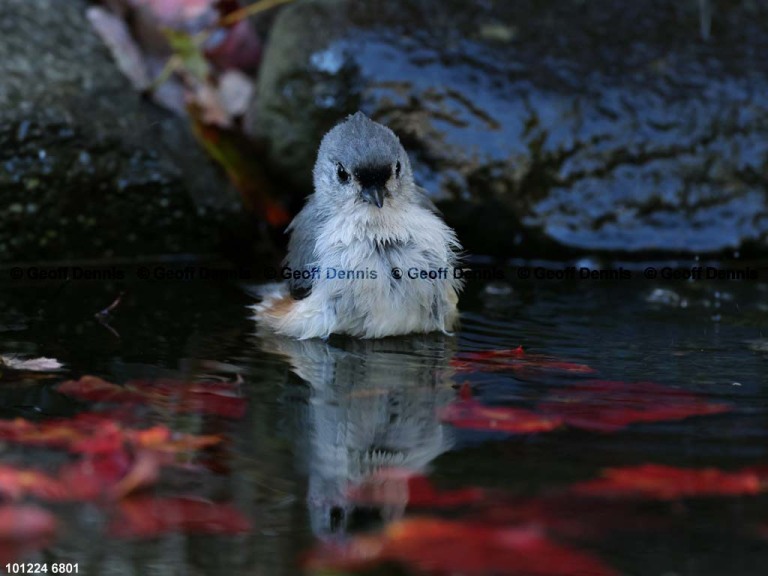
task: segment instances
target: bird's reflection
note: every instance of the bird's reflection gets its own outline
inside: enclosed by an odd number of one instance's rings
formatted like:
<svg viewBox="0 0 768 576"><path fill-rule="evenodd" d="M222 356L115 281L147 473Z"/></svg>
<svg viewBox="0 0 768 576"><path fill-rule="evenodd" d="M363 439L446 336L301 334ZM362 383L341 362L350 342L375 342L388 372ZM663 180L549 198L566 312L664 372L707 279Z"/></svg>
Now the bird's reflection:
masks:
<svg viewBox="0 0 768 576"><path fill-rule="evenodd" d="M318 536L360 527L374 519L386 521L402 516L407 500L407 494L387 505L376 508L358 507L349 502L349 489L387 466L414 472L423 471L432 460L451 447L449 430L441 424L437 415L438 408L450 402L454 395L449 363L455 343L453 338L442 335L428 335L378 340L359 340L346 338L298 341L269 335L260 339L265 350L286 357L295 376L286 388L285 401L299 466L308 479L308 508L313 531Z"/></svg>

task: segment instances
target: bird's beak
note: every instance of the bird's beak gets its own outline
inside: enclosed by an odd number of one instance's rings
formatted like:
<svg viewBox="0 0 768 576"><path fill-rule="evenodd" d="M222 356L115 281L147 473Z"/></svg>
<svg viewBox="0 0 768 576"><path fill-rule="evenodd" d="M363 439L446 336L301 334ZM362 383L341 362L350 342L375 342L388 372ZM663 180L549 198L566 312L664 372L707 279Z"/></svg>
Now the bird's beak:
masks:
<svg viewBox="0 0 768 576"><path fill-rule="evenodd" d="M386 192L386 188L382 186L367 186L362 189L361 195L364 201L374 205L379 208L382 208Z"/></svg>

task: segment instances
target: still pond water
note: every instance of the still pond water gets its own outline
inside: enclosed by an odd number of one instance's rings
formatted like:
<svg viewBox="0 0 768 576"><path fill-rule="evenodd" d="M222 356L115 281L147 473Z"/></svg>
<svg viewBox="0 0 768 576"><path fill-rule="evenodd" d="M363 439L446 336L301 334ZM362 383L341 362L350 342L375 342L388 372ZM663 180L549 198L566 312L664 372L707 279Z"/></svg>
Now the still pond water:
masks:
<svg viewBox="0 0 768 576"><path fill-rule="evenodd" d="M697 497L663 492L674 480L663 474L662 489L603 497L577 495L572 488L600 477L605 469L652 464L689 469L716 468L727 472L768 465L768 284L763 281L655 281L642 278L643 266L634 265L633 280L612 282L521 280L510 267L503 282L471 281L461 301L462 325L454 338L440 335L364 342L344 338L299 343L258 333L250 317L248 285L218 281L137 281L113 282L5 282L0 285L0 354L56 357L68 371L50 379L16 378L1 384L0 407L3 419L69 417L89 406L55 392L57 382L92 374L114 383L161 378L237 381L248 410L241 419L149 410L146 424L163 423L178 431L222 435L225 444L210 464L165 472L149 492L158 496L180 495L233 504L253 524L249 533L234 535L169 534L153 538L116 538L109 535L104 507L97 503L42 504L59 518L59 530L52 545L27 557L38 562L77 562L80 574L235 574L270 576L301 574L506 574L759 575L768 567L768 476L764 469L757 486L723 495L725 480L703 489L694 479L685 484ZM446 423L447 406L483 405L531 410L540 415L542 406L574 402L568 391L595 382L582 423L530 434L495 430L494 419L479 417L470 429ZM633 409L652 413L682 390L699 404L726 407L704 415L626 419ZM36 466L61 457L51 450L2 443L2 462ZM357 569L352 558L364 545L390 548L383 560ZM93 317L124 291L124 296L105 324ZM386 525L402 526L382 545ZM455 532L442 538L432 535L448 525ZM421 486L420 501L413 502L415 481ZM424 493L425 477L438 493ZM523 361L514 350L520 345L527 353Z"/></svg>

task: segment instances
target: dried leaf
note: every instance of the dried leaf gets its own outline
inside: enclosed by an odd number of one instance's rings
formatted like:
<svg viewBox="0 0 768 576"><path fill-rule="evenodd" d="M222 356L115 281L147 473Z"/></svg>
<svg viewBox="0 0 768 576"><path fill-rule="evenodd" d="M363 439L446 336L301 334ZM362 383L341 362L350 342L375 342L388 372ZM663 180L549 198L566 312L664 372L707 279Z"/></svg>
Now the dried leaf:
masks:
<svg viewBox="0 0 768 576"><path fill-rule="evenodd" d="M41 357L27 360L21 360L15 357L9 356L4 356L0 355L0 367L3 367L19 371L46 372L54 372L63 368L63 364L52 358Z"/></svg>
<svg viewBox="0 0 768 576"><path fill-rule="evenodd" d="M282 227L290 221L291 216L284 206L276 200L272 187L263 170L253 159L259 155L253 150L253 146L242 134L206 123L204 119L205 115L202 108L190 106L189 111L192 121L193 132L208 153L226 172L231 182L240 193L246 209L264 219L273 227Z"/></svg>

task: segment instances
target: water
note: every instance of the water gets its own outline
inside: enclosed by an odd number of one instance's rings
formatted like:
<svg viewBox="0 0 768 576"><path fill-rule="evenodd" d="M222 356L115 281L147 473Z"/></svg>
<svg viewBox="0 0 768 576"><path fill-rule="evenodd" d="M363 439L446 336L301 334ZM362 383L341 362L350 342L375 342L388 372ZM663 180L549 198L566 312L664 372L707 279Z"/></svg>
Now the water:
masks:
<svg viewBox="0 0 768 576"><path fill-rule="evenodd" d="M716 467L728 470L768 464L768 284L762 281L653 281L640 278L641 265L630 281L552 281L518 279L515 268L505 269L506 281L470 283L462 299L462 325L455 337L432 335L367 342L335 337L327 341L297 342L258 333L250 318L248 286L222 281L138 281L130 277L121 282L5 282L0 285L0 354L54 357L67 365L68 373L52 380L18 379L2 383L0 409L3 417L43 418L73 415L85 406L52 390L58 380L89 374L119 383L138 378L242 378L241 390L249 404L245 418L231 420L156 412L146 417L180 430L224 434L227 444L212 470L164 477L154 494L183 494L232 503L254 523L250 534L234 536L170 535L148 541L115 539L104 535L109 514L97 504L51 506L62 525L53 546L30 557L39 561L78 562L80 574L219 574L290 575L303 573L299 566L311 551L344 539L344 534L378 534L384 524L410 514L403 499L383 505L356 505L349 496L349 486L390 465L428 475L442 490L476 487L492 491L483 506L499 513L597 476L603 468L651 463L685 467ZM762 495L634 503L611 499L588 511L566 498L542 522L561 522L554 540L594 555L620 574L761 575L768 556L768 496ZM730 412L680 420L632 425L610 434L570 428L531 436L456 429L440 421L439 411L456 400L458 387L468 381L476 399L490 405L532 408L551 392L585 382L586 374L559 374L539 365L527 370L495 370L479 361L471 371L456 371L455 354L514 349L521 344L530 355L588 365L597 371L591 378L629 382L646 381L693 392L706 401L729 404ZM2 462L40 463L60 457L39 449L3 444ZM105 326L93 316L123 292L122 300ZM408 574L408 568L387 564L372 568L374 574ZM429 517L462 519L461 512L425 511Z"/></svg>

